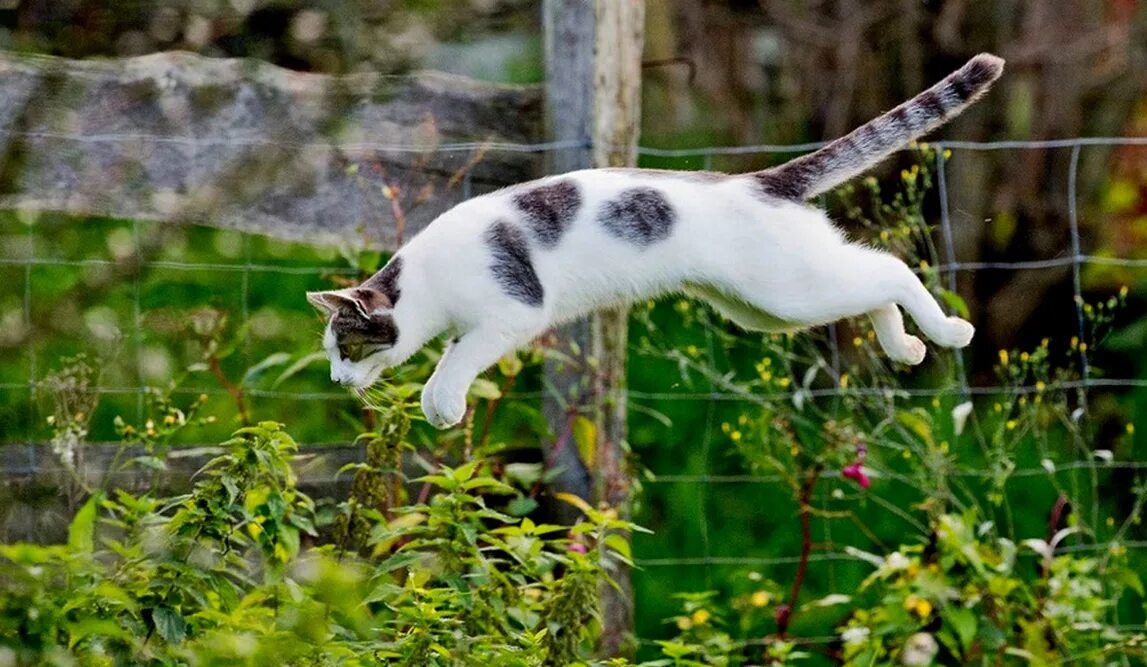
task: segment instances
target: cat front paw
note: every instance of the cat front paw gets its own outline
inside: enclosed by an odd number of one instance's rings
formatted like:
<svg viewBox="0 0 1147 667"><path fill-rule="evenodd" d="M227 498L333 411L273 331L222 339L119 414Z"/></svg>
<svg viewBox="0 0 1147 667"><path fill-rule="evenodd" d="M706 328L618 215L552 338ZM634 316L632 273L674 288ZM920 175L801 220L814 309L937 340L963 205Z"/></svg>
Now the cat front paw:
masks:
<svg viewBox="0 0 1147 667"><path fill-rule="evenodd" d="M421 408L428 422L437 428L444 428L449 425L442 425L442 418L438 411L434 401L434 393L433 384L429 382L424 387L421 396Z"/></svg>
<svg viewBox="0 0 1147 667"><path fill-rule="evenodd" d="M428 396L428 392L424 390L422 400L423 411L429 423L439 429L447 429L461 422L465 415L466 409L466 392L445 391L436 387L432 395Z"/></svg>

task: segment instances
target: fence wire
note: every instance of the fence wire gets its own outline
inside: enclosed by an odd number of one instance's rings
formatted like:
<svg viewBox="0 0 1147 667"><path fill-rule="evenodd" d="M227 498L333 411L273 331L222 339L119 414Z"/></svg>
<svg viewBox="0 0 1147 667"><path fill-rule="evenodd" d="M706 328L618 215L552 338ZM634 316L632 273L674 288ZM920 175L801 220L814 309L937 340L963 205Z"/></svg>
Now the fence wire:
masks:
<svg viewBox="0 0 1147 667"><path fill-rule="evenodd" d="M1070 267L1078 334L1082 341L1086 327L1082 303L1082 271L1088 266L1147 268L1147 258L1101 256L1085 252L1080 231L1080 215L1077 191L1081 151L1089 147L1147 146L1147 137L1090 137L1057 140L976 142L940 141L931 143L937 148L935 169L939 203L939 230L943 263L938 268L948 290L955 291L958 273L993 271L1036 271ZM962 261L957 254L949 196L946 149L958 156L961 152L1066 149L1071 151L1066 181L1070 243L1057 257L1010 261ZM717 406L723 402L760 402L790 395L791 391L753 396L721 391L710 381L704 392L630 391L632 401L705 402L703 435L699 444L704 467L700 474L680 474L672 470L654 471L646 485L700 485L700 555L636 559L638 567L651 571L661 568L703 567L705 583L712 585L714 568L791 566L799 560L797 555L776 557L728 556L715 553L708 519L716 510L711 490L723 485L772 484L782 481L777 475L711 473L710 465ZM270 263L254 254L246 236L239 262L145 261L132 272L133 304L131 342L138 372L146 317L141 304L141 277L150 270L167 270L186 274L190 283L196 273L237 274L241 320L251 320L251 280L258 276L352 276L356 272L342 265ZM163 137L139 134L83 135L68 133L28 133L32 136L81 143L114 142L153 142L208 146L219 142L381 153L422 152L426 147L383 143L332 144L237 138ZM23 269L22 316L25 326L33 327L33 307L37 295L35 269L46 267L81 269L118 266L117 260L47 256L41 253L36 225L28 225L25 257L0 257L0 267ZM756 145L671 149L641 146L639 156L650 158L698 159L703 168L710 171L717 156L787 156L819 148L823 142L788 145ZM587 147L586 141L560 141L528 144L450 143L434 147L437 152L475 153L482 151L541 153ZM1081 355L1081 380L1061 384L1059 388L1079 390L1084 398L1093 390L1123 390L1147 387L1147 377L1091 378L1085 355ZM44 361L38 358L35 345L28 345L25 380L0 382L0 390L28 390L30 424L39 419L33 397L44 377ZM807 390L809 398L872 394L895 397L935 397L952 392L949 388L847 389L836 387ZM304 391L252 388L245 390L249 396L270 401L347 402L348 394L337 390ZM1059 465L1057 471L1092 469L1140 472L1147 469L1147 461L1078 461ZM963 352L957 354L959 391L964 397L997 394L1001 387L970 384ZM145 386L100 386L99 393L112 396L137 395L137 416L143 420ZM823 551L812 554L811 563L862 561L858 556L842 551ZM175 389L176 395L226 395L226 390L217 386L192 386ZM14 444L34 442L35 433L0 434L0 440ZM1035 467L1012 471L1015 477L1049 475L1047 468ZM988 478L990 471L961 470L952 472L957 477ZM131 226L137 257L143 252L139 222ZM541 399L541 392L515 392L514 400L533 401ZM1099 550L1105 545L1067 545L1062 551ZM1028 395L1047 388L1033 385L1010 388ZM839 351L832 335L832 363L839 375ZM1146 550L1147 541L1121 542L1127 549ZM833 637L804 639L823 644ZM468 176L462 190L469 195L470 185ZM711 334L706 341L711 353L714 343ZM831 533L825 532L826 543L832 544Z"/></svg>

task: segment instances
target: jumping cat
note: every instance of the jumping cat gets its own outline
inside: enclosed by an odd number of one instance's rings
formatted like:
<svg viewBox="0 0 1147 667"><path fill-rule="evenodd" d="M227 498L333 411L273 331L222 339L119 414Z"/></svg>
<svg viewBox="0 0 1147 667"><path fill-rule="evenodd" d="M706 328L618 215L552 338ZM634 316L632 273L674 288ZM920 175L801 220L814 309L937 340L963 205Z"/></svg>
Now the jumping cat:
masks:
<svg viewBox="0 0 1147 667"><path fill-rule="evenodd" d="M362 389L374 383L384 369L400 364L434 337L448 332L452 339L423 391L421 404L428 421L440 429L459 423L465 414L467 392L474 378L503 355L526 344L554 326L603 307L682 292L700 299L746 330L773 332L798 330L861 314L870 316L880 346L892 360L918 365L926 355L923 341L905 332L900 308L906 310L926 336L940 346L958 348L968 345L975 330L969 322L946 314L906 264L890 254L848 241L823 212L804 203L853 177L953 117L981 96L1002 73L1003 60L983 53L928 90L817 151L764 171L737 175L633 169L591 169L547 177L470 199L445 212L394 255L385 267L356 288L307 293L308 300L329 318L322 343L330 356L332 381Z"/></svg>

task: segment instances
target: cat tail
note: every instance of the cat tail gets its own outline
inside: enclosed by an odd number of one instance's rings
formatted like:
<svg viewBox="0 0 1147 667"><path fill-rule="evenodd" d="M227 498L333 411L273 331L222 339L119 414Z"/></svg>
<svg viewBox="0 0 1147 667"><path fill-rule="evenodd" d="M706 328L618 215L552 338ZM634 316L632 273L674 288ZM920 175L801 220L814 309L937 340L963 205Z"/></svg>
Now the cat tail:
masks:
<svg viewBox="0 0 1147 667"><path fill-rule="evenodd" d="M974 57L958 70L913 98L818 150L778 166L751 174L765 194L784 199L802 201L825 192L861 173L918 137L944 124L982 96L1002 73L1004 61L995 55L983 53Z"/></svg>

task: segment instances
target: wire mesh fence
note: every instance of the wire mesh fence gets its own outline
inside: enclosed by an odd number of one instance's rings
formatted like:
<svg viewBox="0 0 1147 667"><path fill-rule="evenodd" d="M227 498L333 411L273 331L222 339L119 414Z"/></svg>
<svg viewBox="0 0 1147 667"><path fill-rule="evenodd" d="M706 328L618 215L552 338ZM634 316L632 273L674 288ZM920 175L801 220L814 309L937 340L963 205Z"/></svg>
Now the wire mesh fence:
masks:
<svg viewBox="0 0 1147 667"><path fill-rule="evenodd" d="M0 278L5 286L0 296L0 392L5 406L0 422L4 447L31 449L48 436L42 388L58 357L98 347L119 351L105 354L106 373L95 392L108 400L98 419L128 413L138 425L147 422L150 386L167 384L183 367L196 366L170 393L228 404L238 388L260 416L315 422L317 426L297 436L300 442L315 446L353 441L360 424L344 416L355 413L356 401L327 382L324 363L307 355L317 349L321 324L308 311L302 292L362 274L362 249L316 249L230 232L193 232L174 240L153 223L117 220L80 221L70 218L14 212L3 214ZM895 402L943 399L952 405L1001 393L1000 385L975 381L966 352L955 353L949 381L925 386L849 387L843 382L841 333L831 326L821 333L831 386L773 388L752 394L730 390L711 374L688 387L654 387L638 380L629 393L635 416L658 411L664 405L684 405L697 426L683 431L653 427L634 430L630 442L639 455L662 447L696 452L671 468L672 457L657 457L658 467L642 477L649 498L637 518L667 529L653 541L636 540L639 605L643 590L659 593L687 586L716 587L728 573L748 569L790 570L802 560L796 540L772 537L778 526L793 522L793 509L762 493L762 518L725 516L724 503L744 499L784 480L731 461L719 425L752 406L801 395L808 400L868 397ZM1080 229L1085 222L1077 192L1081 155L1091 148L1147 146L1147 137L1103 137L1047 141L937 142L934 165L940 262L933 268L948 291L957 292L957 278L964 273L1069 270L1076 336L1086 341L1084 272L1090 267L1147 268L1147 258L1109 256L1087 251ZM1068 171L1048 177L1065 179L1066 201L1048 203L1066 210L1069 243L1054 257L1008 261L968 261L958 256L948 173L950 161L972 152L1069 150ZM1012 477L1052 479L1077 473L1088 478L1084 495L1099 496L1115 474L1122 483L1147 468L1147 457L1132 448L1132 459L1105 458L1082 446L1074 459L1018 466L1008 472ZM765 145L671 149L644 147L638 152L648 162L717 170L749 160L772 159L818 148L817 143L786 146ZM818 521L820 547L802 559L815 566L825 589L856 576L867 564L863 554L841 547L839 521ZM195 310L206 307L230 317L228 335L238 339L230 356L194 360L182 340ZM1147 387L1147 377L1097 377L1089 366L1089 356L1076 348L1079 376L1058 383L1056 390L1076 392L1085 420L1092 395ZM437 145L435 152L459 154L464 162L499 150L534 154L586 148L585 141L520 144L463 142ZM85 135L78 132L36 136L63 143L174 142L193 147L213 139L160 137L140 134ZM365 155L425 149L384 143L328 144L290 144L298 150L350 150ZM907 526L914 521L900 509L870 495L860 516L895 515ZM666 501L671 495L689 499L697 525L668 527L681 501ZM85 303L83 312L66 306L72 294L94 280L100 302ZM722 344L706 314L700 354L713 358ZM959 468L947 474L973 482L991 480L996 470ZM1061 545L1063 552L1102 552L1110 543L1095 541ZM1032 382L1007 388L1017 396L1036 396L1049 388ZM512 401L540 402L541 384L512 393ZM186 446L211 442L234 424L207 429ZM1147 553L1147 540L1123 538L1120 545L1139 554ZM839 485L813 499L823 508L839 497ZM890 467L877 472L892 482L912 483ZM114 432L92 426L95 440L114 440ZM177 293L188 312L164 310ZM476 192L468 174L460 182L464 198ZM903 453L897 443L873 441L873 447ZM67 239L77 225L86 226L82 238ZM805 643L828 643L833 637L804 638ZM824 474L839 480L839 469Z"/></svg>

